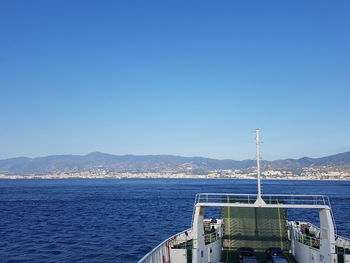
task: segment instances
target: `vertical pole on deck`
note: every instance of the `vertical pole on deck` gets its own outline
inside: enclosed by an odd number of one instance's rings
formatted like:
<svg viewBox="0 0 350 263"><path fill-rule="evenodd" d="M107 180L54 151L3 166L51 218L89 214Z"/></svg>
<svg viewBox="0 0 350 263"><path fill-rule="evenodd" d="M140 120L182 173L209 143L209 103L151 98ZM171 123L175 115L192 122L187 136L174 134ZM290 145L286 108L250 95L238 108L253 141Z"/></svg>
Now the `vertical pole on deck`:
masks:
<svg viewBox="0 0 350 263"><path fill-rule="evenodd" d="M261 199L261 187L260 170L260 138L259 129L256 129L256 154L257 168L258 186L258 199Z"/></svg>
<svg viewBox="0 0 350 263"><path fill-rule="evenodd" d="M255 204L259 205L260 207L266 204L262 198L261 195L261 183L260 160L260 130L258 129L256 129L256 137L255 141L256 145L256 154L257 168L258 186L258 195Z"/></svg>

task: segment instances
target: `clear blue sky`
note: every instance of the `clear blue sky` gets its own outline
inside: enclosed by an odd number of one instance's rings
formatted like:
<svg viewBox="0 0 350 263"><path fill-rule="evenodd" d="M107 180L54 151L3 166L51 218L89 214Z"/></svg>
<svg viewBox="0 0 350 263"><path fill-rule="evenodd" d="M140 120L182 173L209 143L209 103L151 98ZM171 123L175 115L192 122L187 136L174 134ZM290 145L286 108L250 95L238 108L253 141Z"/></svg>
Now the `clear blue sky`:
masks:
<svg viewBox="0 0 350 263"><path fill-rule="evenodd" d="M262 129L263 157L268 160L290 157L317 157L350 150L350 1L245 1L179 1L135 1L131 0L119 1L34 1L1 0L0 5L0 158L23 156L33 157L55 154L84 154L95 151L117 154L171 154L220 158L245 159L254 157L254 128Z"/></svg>

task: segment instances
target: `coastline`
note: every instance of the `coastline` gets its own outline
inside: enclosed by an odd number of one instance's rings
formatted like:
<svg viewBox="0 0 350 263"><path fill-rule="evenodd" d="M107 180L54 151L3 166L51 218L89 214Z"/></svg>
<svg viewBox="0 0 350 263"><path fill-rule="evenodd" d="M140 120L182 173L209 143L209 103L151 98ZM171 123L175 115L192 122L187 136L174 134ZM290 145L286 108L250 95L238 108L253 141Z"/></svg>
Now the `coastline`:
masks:
<svg viewBox="0 0 350 263"><path fill-rule="evenodd" d="M94 175L86 176L68 175L62 176L64 175L0 175L0 180L36 180L40 179L45 180L56 180L63 179L61 180L70 179L113 179L117 180L126 179L191 179L228 180L256 180L256 177L251 176L229 177L212 176L204 175L185 175L177 176L166 174L160 174L154 175L147 174L147 177L143 174L132 174L132 176L128 175L129 176L117 175ZM312 176L313 177L299 176L275 177L270 176L266 177L265 176L261 179L266 180L270 180L293 181L350 181L350 177L332 177L324 178L320 177L316 178Z"/></svg>

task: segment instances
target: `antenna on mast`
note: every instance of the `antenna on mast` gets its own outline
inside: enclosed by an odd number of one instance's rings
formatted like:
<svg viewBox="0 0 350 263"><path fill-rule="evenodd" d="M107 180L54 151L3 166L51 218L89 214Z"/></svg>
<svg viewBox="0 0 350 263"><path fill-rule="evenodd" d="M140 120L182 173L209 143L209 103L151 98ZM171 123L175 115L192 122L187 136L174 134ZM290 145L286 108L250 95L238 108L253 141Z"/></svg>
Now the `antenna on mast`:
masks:
<svg viewBox="0 0 350 263"><path fill-rule="evenodd" d="M255 140L256 148L256 152L257 170L258 188L258 194L257 199L255 203L261 206L265 204L265 203L261 196L261 181L260 174L261 176L260 165L260 130L258 129L256 129L256 136Z"/></svg>

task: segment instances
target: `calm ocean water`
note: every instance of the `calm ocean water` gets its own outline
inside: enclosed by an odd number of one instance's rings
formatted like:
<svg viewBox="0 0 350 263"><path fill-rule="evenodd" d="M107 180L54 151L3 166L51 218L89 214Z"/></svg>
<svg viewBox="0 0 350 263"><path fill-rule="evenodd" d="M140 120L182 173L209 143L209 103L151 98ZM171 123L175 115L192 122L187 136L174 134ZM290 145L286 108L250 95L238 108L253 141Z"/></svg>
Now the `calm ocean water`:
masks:
<svg viewBox="0 0 350 263"><path fill-rule="evenodd" d="M190 226L195 194L199 192L215 192L256 193L256 182L249 180L156 179L69 179L67 180L0 180L0 262L120 262L127 263L135 262L164 239ZM330 196L331 201L339 234L350 237L350 182L334 181L263 181L263 193L325 194ZM301 213L295 210L289 213L289 217L314 221L318 213Z"/></svg>

